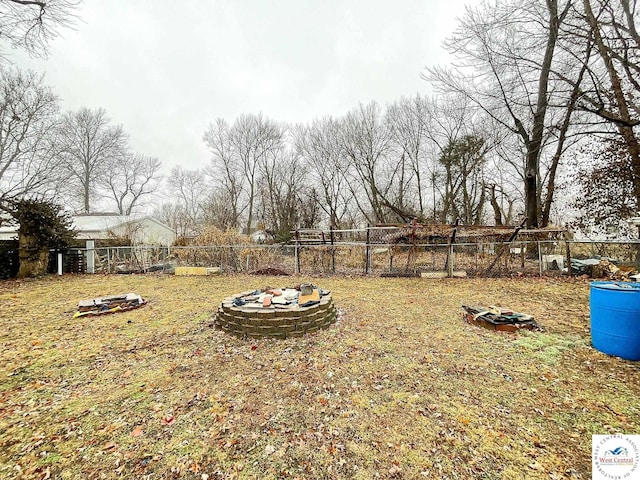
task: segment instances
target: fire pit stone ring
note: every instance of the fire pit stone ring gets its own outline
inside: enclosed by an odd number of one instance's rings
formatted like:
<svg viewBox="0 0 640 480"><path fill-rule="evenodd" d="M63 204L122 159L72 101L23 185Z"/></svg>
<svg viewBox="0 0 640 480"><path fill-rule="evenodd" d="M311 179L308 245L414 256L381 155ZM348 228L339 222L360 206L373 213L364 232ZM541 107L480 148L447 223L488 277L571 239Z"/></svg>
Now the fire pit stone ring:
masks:
<svg viewBox="0 0 640 480"><path fill-rule="evenodd" d="M290 296L291 289L273 290L281 293L277 296L263 291L247 291L225 298L220 305L214 318L214 327L237 337L258 339L263 338L276 338L281 339L297 337L326 328L337 321L337 311L330 293L316 287L316 301L304 302L301 307L297 301L304 298L300 296L288 304L276 303L281 294ZM266 302L265 297L269 298Z"/></svg>

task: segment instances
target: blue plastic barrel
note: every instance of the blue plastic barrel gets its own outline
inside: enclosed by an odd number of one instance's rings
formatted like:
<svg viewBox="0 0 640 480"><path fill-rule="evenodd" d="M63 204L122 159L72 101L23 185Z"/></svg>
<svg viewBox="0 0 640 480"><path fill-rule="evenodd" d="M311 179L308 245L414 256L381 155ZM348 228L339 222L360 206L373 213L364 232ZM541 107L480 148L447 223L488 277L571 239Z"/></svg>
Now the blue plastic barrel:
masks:
<svg viewBox="0 0 640 480"><path fill-rule="evenodd" d="M598 350L604 353L635 361L640 360L640 284L621 282L601 281L590 283L590 312L592 344Z"/></svg>

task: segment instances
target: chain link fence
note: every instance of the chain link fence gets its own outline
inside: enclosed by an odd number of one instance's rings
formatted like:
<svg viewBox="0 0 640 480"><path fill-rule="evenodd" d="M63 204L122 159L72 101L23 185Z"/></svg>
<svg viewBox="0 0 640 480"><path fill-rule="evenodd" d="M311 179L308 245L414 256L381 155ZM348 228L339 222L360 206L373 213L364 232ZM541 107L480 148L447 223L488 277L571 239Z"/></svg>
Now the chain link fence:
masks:
<svg viewBox="0 0 640 480"><path fill-rule="evenodd" d="M557 275L569 272L570 268L585 259L606 259L630 271L640 269L640 242L609 242L564 241L547 241L482 242L445 244L439 243L386 244L382 243L349 242L329 244L264 245L167 247L155 246L116 247L89 249L72 249L63 254L64 272L77 272L84 264L84 270L90 273L173 273L177 266L219 267L225 273L277 273L315 275L422 276L426 277L471 276ZM581 273L574 268L573 273Z"/></svg>

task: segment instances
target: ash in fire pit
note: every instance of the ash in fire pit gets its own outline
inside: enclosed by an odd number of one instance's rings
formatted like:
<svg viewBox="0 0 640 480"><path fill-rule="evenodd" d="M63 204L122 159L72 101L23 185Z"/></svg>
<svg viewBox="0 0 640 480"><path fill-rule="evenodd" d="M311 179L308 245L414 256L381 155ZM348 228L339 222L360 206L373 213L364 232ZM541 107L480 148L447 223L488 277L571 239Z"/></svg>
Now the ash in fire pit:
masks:
<svg viewBox="0 0 640 480"><path fill-rule="evenodd" d="M330 292L310 284L303 284L292 288L273 288L269 287L259 290L243 292L224 299L214 319L214 326L228 333L244 338L262 338L266 337L281 338L300 337L309 332L313 332L326 327L336 322L337 314Z"/></svg>

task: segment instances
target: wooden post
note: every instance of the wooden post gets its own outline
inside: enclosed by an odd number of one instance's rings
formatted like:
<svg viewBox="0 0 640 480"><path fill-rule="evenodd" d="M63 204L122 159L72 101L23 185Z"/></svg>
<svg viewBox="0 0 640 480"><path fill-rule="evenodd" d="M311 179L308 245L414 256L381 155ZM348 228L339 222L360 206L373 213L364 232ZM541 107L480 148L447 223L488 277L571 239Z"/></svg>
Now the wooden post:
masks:
<svg viewBox="0 0 640 480"><path fill-rule="evenodd" d="M295 253L296 271L299 275L301 269L300 264L300 253L299 249L300 235L298 230L296 230L295 235L296 240L295 245Z"/></svg>
<svg viewBox="0 0 640 480"><path fill-rule="evenodd" d="M86 247L85 252L87 264L86 272L91 274L95 273L95 244L94 240L86 240Z"/></svg>
<svg viewBox="0 0 640 480"><path fill-rule="evenodd" d="M543 273L542 254L539 241L536 242L538 252L539 266L539 276L542 277Z"/></svg>
<svg viewBox="0 0 640 480"><path fill-rule="evenodd" d="M478 269L478 255L479 245L477 241L475 244L475 270L477 273Z"/></svg>
<svg viewBox="0 0 640 480"><path fill-rule="evenodd" d="M369 274L370 266L370 226L368 223L366 233L366 242L365 261L365 274Z"/></svg>
<svg viewBox="0 0 640 480"><path fill-rule="evenodd" d="M416 234L417 224L417 219L413 219L412 223L410 224L411 228L411 235L410 239L411 241L411 245L407 254L407 263L405 269L405 273L408 273L411 262L414 262L415 266L415 258L416 254L415 249Z"/></svg>
<svg viewBox="0 0 640 480"><path fill-rule="evenodd" d="M334 244L335 242L333 228L331 225L330 229L330 233L331 253L331 263L332 273L336 274L335 273L335 248Z"/></svg>
<svg viewBox="0 0 640 480"><path fill-rule="evenodd" d="M566 259L567 274L571 276L571 258L570 243L565 231L563 235L565 241Z"/></svg>
<svg viewBox="0 0 640 480"><path fill-rule="evenodd" d="M458 217L452 227L452 232L449 243L447 257L446 261L447 273L448 277L451 278L453 277L454 263L454 249L453 244L454 246L457 230L459 223L460 219Z"/></svg>
<svg viewBox="0 0 640 480"><path fill-rule="evenodd" d="M497 253L495 258L488 268L485 270L484 275L489 274L493 268L498 262L507 249L509 249L511 244L515 239L520 231L524 226L526 222L527 218L525 218L520 225L515 227L514 231L506 243L502 243L501 249Z"/></svg>

